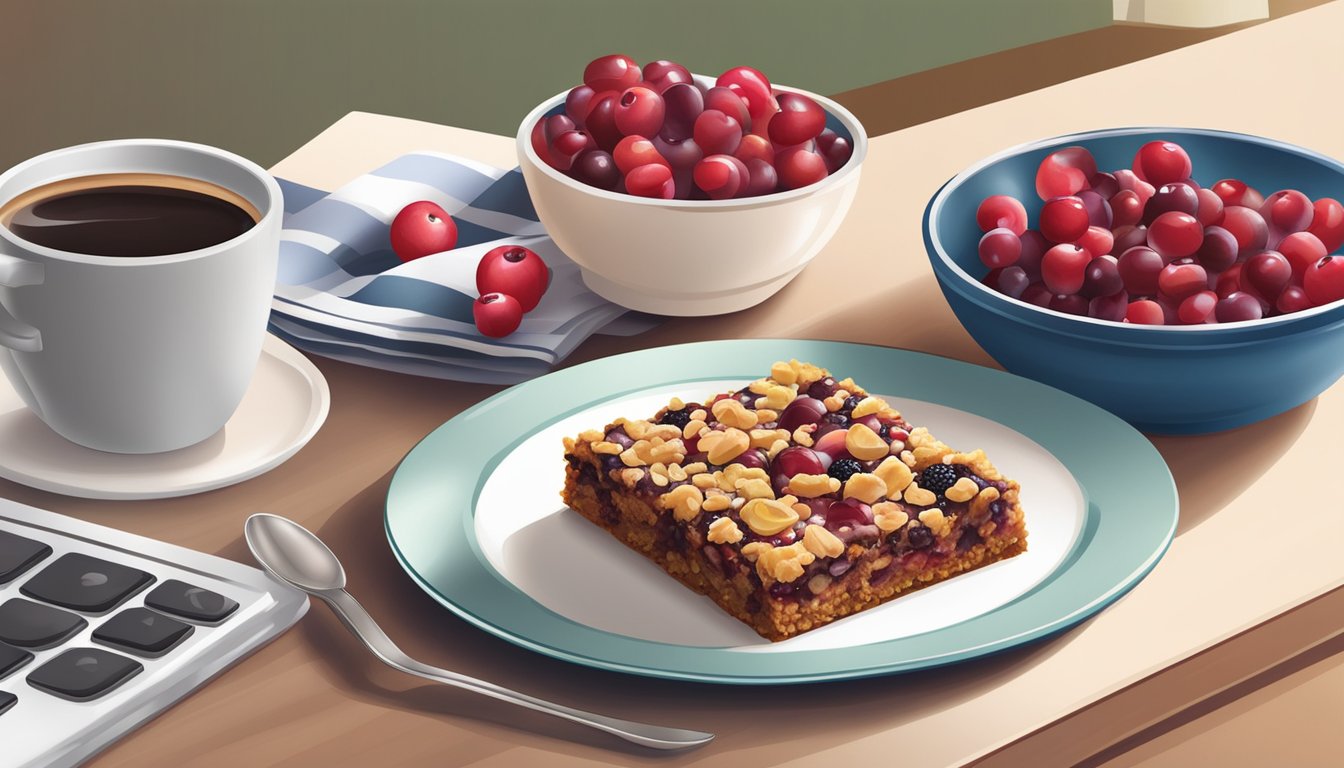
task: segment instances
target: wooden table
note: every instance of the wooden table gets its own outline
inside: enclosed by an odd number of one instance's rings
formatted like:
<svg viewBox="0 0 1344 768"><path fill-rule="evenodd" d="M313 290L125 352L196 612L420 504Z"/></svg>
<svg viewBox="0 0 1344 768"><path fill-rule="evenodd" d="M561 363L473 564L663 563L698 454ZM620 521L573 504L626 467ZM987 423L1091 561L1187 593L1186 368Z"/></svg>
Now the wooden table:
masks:
<svg viewBox="0 0 1344 768"><path fill-rule="evenodd" d="M383 536L382 509L389 478L401 457L425 434L495 388L395 375L318 358L334 397L329 420L312 443L282 467L236 487L182 499L118 503L69 499L0 481L0 494L19 501L248 562L240 530L246 516L261 509L295 518L319 533L347 563L351 589L406 650L426 660L585 708L719 733L717 741L695 753L655 757L572 726L398 676L375 663L322 607L317 607L298 627L94 760L95 766L209 764L234 765L657 764L661 765L866 764L876 756L905 765L1072 763L1090 759L1106 747L1340 634L1344 584L1336 543L1344 538L1344 500L1309 498L1302 477L1337 477L1343 457L1344 383L1312 402L1264 423L1212 436L1154 439L1177 479L1182 505L1179 533L1168 555L1134 591L1090 621L1055 639L995 657L925 673L845 683L763 689L681 684L590 670L534 655L473 629L421 593L395 563ZM947 310L927 265L918 228L923 205L940 183L977 158L1020 141L1102 126L1136 124L1204 125L1271 136L1344 157L1339 106L1326 100L1321 84L1344 80L1344 60L1332 53L1333 31L1344 28L1344 4L1331 4L1194 46L873 139L858 200L833 242L791 285L762 306L728 317L674 320L636 339L595 338L578 350L573 362L646 346L711 338L790 336L858 341L917 349L993 365ZM513 139L353 112L274 168L278 176L329 189L406 151L435 148L503 166L513 164ZM1281 754L1265 745L1264 763Z"/></svg>

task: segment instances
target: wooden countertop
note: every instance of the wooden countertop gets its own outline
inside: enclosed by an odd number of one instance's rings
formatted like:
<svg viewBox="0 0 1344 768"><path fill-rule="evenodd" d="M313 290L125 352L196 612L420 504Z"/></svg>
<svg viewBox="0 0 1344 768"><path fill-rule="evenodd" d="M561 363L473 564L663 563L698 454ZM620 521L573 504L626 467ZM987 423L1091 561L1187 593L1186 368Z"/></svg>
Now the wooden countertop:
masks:
<svg viewBox="0 0 1344 768"><path fill-rule="evenodd" d="M266 765L587 764L733 765L867 762L875 755L898 756L902 765L1074 763L1341 633L1344 577L1335 543L1344 538L1344 502L1312 498L1301 477L1336 475L1343 459L1344 383L1296 410L1256 425L1212 436L1155 439L1178 483L1183 508L1177 538L1163 561L1134 591L1096 617L1055 639L988 659L911 675L845 683L761 689L679 684L585 669L528 653L468 626L421 593L399 569L383 537L382 508L389 477L403 454L431 429L496 389L387 373L317 358L334 398L329 420L313 442L282 467L238 486L187 498L145 502L103 502L65 498L0 481L0 495L249 563L240 533L245 516L261 509L295 518L320 534L347 563L351 589L407 651L425 660L588 709L717 732L720 738L699 752L657 758L572 726L395 675L370 658L320 605L299 626L94 760L94 766L210 764ZM594 338L577 351L575 362L633 348L710 338L795 336L879 343L994 364L962 330L941 298L923 252L918 221L929 196L947 178L979 157L1025 140L1111 125L1195 125L1258 133L1344 157L1339 105L1328 101L1321 84L1344 80L1344 59L1332 54L1334 31L1344 27L1344 4L1330 4L1193 46L873 139L859 195L843 227L815 262L777 296L754 309L722 318L676 320L635 339ZM514 163L512 138L353 112L272 169L276 175L328 190L406 151L435 148L507 167ZM1293 528L1266 525L1274 510L1292 510ZM847 302L827 307L812 300L844 287Z"/></svg>

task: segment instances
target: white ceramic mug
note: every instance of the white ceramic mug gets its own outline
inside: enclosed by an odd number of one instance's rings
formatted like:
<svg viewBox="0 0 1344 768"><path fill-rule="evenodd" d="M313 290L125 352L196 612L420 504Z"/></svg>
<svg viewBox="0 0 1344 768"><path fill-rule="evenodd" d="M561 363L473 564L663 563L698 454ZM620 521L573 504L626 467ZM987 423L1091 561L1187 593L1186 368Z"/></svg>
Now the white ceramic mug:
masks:
<svg viewBox="0 0 1344 768"><path fill-rule="evenodd" d="M260 218L248 231L217 245L179 254L129 258L70 253L31 243L0 226L0 366L27 405L54 431L73 442L99 450L121 453L155 453L187 447L212 436L226 424L247 390L260 355L275 281L283 203L279 184L259 166L224 150L185 142L139 139L84 144L39 155L0 175L0 204L45 184L97 174L149 173L197 179L228 190L250 203Z"/></svg>

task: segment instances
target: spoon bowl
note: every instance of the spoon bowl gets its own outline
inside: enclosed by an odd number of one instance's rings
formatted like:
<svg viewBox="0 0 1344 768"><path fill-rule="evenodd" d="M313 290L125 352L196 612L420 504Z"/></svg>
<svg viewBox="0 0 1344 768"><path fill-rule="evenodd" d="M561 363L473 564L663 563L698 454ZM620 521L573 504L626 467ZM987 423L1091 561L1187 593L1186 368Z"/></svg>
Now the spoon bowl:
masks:
<svg viewBox="0 0 1344 768"><path fill-rule="evenodd" d="M260 512L251 516L245 523L245 539L255 559L272 575L305 591L342 590L346 584L346 573L340 561L320 539L305 528L286 518Z"/></svg>

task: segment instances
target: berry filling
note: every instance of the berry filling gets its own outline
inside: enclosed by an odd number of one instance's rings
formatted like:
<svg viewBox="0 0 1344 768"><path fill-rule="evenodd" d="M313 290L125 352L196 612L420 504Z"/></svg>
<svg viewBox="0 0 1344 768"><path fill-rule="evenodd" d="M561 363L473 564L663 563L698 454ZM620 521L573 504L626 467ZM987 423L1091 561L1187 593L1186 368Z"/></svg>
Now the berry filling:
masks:
<svg viewBox="0 0 1344 768"><path fill-rule="evenodd" d="M1017 498L1018 484L1003 479L980 451L959 453L904 420L897 410L848 379L838 380L816 366L790 361L773 365L769 376L696 404L675 399L648 420L619 419L601 431L590 430L567 442L566 503L654 561L683 583L712 600L771 640L783 639L919 587L1024 551L1026 532ZM1013 210L999 217L1012 225Z"/></svg>
<svg viewBox="0 0 1344 768"><path fill-rule="evenodd" d="M727 499L722 508L683 522L670 515L659 518L658 535L669 549L682 552L697 548L728 579L741 575L758 586L765 583L751 559L742 555L742 548L757 541L776 549L806 540L809 526L824 528L838 541L839 551L814 557L795 580L773 580L767 591L775 598L811 598L816 584L837 582L863 560L890 560L876 576L879 582L904 572L913 572L951 553L967 551L983 542L982 527L1003 528L1005 507L1000 500L978 505L971 500L992 487L995 500L1009 489L1005 481L986 479L965 463L932 462L918 471L909 468L907 445L913 429L909 423L848 381L840 384L828 375L812 383L780 410L770 409L762 383L716 396L705 405L675 401L648 424L679 429L683 448L690 442L715 444L711 450L684 454L680 473L669 473L664 467L641 472L632 489L650 499L664 498L683 486L700 486L684 467L704 466L699 475L730 478L708 493ZM911 487L927 492L907 492L904 498L889 499L885 492L870 503L857 497L851 480L877 477L876 472L898 472L890 461L902 462L912 478ZM602 439L621 452L602 455L601 466L615 482L633 468L622 458L637 450L627 422L609 427ZM744 513L748 502L763 497L794 500L777 525L753 527L754 513ZM752 435L776 432L780 445L747 448L722 459L717 448L730 431ZM730 545L716 539L715 530L730 523L741 537ZM890 531L880 525L873 505L883 509L882 523L889 527L897 509L906 522ZM850 438L850 429L860 427L871 435L871 446ZM823 492L793 485L831 481ZM920 515L930 509L941 513L933 518Z"/></svg>

